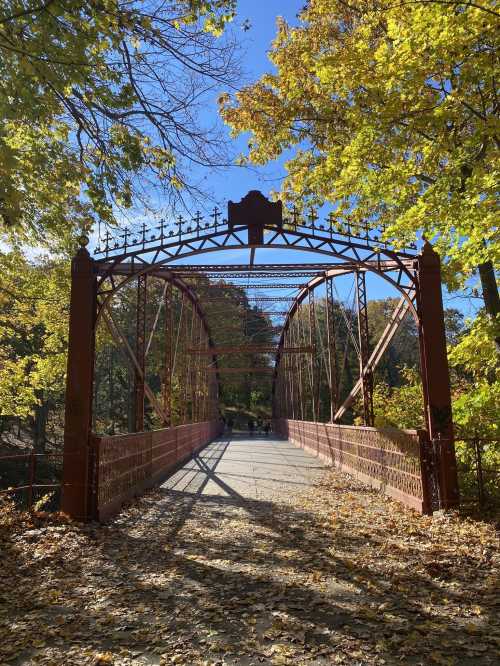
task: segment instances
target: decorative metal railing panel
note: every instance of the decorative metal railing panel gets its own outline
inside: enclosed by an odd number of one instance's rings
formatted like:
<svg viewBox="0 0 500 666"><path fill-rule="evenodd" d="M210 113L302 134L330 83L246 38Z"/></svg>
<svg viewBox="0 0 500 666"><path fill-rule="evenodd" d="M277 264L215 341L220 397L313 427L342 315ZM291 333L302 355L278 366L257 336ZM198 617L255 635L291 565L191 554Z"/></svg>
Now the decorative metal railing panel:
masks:
<svg viewBox="0 0 500 666"><path fill-rule="evenodd" d="M241 223L234 225L223 216L222 211L215 207L210 215L204 216L198 211L193 215L184 216L180 215L175 219L160 219L158 226L151 222L150 226L143 223L140 227L126 228L112 236L107 228L103 236L99 230L98 244L94 251L95 257L103 257L105 261L112 257L123 255L129 255L153 250L160 246L174 242L180 243L200 239L212 234L217 234L228 229L233 230L233 226L244 227ZM295 232L306 232L319 238L342 238L350 241L354 240L371 247L390 248L390 243L383 239L386 229L382 224L375 226L373 220L362 223L345 223L337 220L332 212L321 220L316 210L311 209L305 214L297 209L284 209L279 226ZM417 248L413 242L408 242L405 251L401 250L401 254L414 252ZM272 227L275 222L268 222Z"/></svg>
<svg viewBox="0 0 500 666"><path fill-rule="evenodd" d="M367 483L406 505L424 514L430 511L424 463L427 441L427 432L418 430L404 430L358 426L346 426L334 424L281 419L276 419L274 428L282 436L325 461Z"/></svg>
<svg viewBox="0 0 500 666"><path fill-rule="evenodd" d="M156 431L104 437L92 436L93 459L92 508L93 517L98 520L106 520L117 514L124 502L140 494L167 476L175 467L195 453L219 434L221 427L219 421L209 421L168 428Z"/></svg>

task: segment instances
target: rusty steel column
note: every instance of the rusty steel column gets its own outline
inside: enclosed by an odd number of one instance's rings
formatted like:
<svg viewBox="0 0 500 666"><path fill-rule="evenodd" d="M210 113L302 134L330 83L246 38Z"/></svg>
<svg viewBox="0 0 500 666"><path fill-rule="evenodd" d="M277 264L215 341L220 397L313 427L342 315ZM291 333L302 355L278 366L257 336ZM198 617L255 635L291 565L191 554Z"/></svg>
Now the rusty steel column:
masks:
<svg viewBox="0 0 500 666"><path fill-rule="evenodd" d="M355 271L356 285L356 296L358 320L359 352L359 357L360 377L362 381L363 413L365 426L374 426L373 399L373 375L367 368L370 353L369 344L369 334L368 319L367 298L365 273L361 271Z"/></svg>
<svg viewBox="0 0 500 666"><path fill-rule="evenodd" d="M135 354L140 370L136 367L134 375L134 428L135 432L142 432L144 429L144 407L145 385L145 359L146 337L146 318L147 296L147 275L139 275L137 283L136 318L136 329Z"/></svg>
<svg viewBox="0 0 500 666"><path fill-rule="evenodd" d="M185 369L184 402L183 407L183 424L193 423L192 416L193 405L192 401L193 397L192 392L192 358L188 350L193 347L193 338L195 319L195 310L193 305L191 303L191 323L188 322L187 312L186 311L185 326L185 334L184 339L186 364Z"/></svg>
<svg viewBox="0 0 500 666"><path fill-rule="evenodd" d="M298 380L299 394L298 394L300 410L300 420L305 421L304 393L303 378L302 368L303 370L303 354L297 354L298 362ZM301 312L301 306L300 304L294 317L297 317L297 339L300 347L304 344L302 338L302 331L303 327L301 324L301 320L300 316Z"/></svg>
<svg viewBox="0 0 500 666"><path fill-rule="evenodd" d="M181 336L181 343L183 347L183 367L181 368L180 377L184 376L184 386L180 387L183 394L182 403L180 407L180 420L181 424L187 424L188 381L188 365L189 359L187 351L189 344L188 336L189 332L188 313L188 301L184 294L182 294L184 318L182 323Z"/></svg>
<svg viewBox="0 0 500 666"><path fill-rule="evenodd" d="M309 308L308 312L309 318L309 342L312 349L309 355L310 359L309 363L310 369L311 395L312 417L312 421L318 421L319 417L319 384L318 379L317 356L316 352L317 348L315 310L315 304L314 291L312 288L309 292Z"/></svg>
<svg viewBox="0 0 500 666"><path fill-rule="evenodd" d="M291 377L290 364L291 360L290 355L285 353L282 358L285 363L283 369L284 371L283 378L284 376L285 388L284 396L285 400L285 415L287 419L291 418L291 409L290 409L292 400L291 389ZM284 342L284 347L286 347L286 336Z"/></svg>
<svg viewBox="0 0 500 666"><path fill-rule="evenodd" d="M165 428L172 425L172 391L173 337L173 318L172 297L173 293L172 282L168 281L165 293L164 301L165 323L164 331L165 335L165 352L164 375L164 390L163 399L164 411L167 418L164 423Z"/></svg>
<svg viewBox="0 0 500 666"><path fill-rule="evenodd" d="M417 295L418 312L420 321L419 334L422 378L426 421L430 438L436 448L437 472L439 483L441 508L449 508L459 505L459 493L452 418L450 381L447 354L441 286L440 258L427 241L417 261L418 282Z"/></svg>
<svg viewBox="0 0 500 666"><path fill-rule="evenodd" d="M97 286L94 262L85 247L81 247L72 261L71 272L71 287L65 409L64 448L61 510L75 520L83 521L92 520L89 481L90 477L89 460L92 412L95 339L95 331Z"/></svg>
<svg viewBox="0 0 500 666"><path fill-rule="evenodd" d="M296 414L296 408L295 404L296 400L296 375L295 366L296 358L297 354L291 354L289 363L290 367L289 371L290 391L290 418L295 420ZM290 325L286 333L284 345L292 347L292 326Z"/></svg>
<svg viewBox="0 0 500 666"><path fill-rule="evenodd" d="M198 422L202 420L200 417L201 397L200 389L201 387L201 368L202 354L196 354L194 361L193 384L193 422ZM195 322L195 348L202 349L203 341L203 327L201 318L197 314Z"/></svg>
<svg viewBox="0 0 500 666"><path fill-rule="evenodd" d="M333 278L326 278L326 320L327 336L328 358L328 363L330 378L330 421L333 422L335 413L338 406L339 398L337 354L336 341L336 335L333 306Z"/></svg>

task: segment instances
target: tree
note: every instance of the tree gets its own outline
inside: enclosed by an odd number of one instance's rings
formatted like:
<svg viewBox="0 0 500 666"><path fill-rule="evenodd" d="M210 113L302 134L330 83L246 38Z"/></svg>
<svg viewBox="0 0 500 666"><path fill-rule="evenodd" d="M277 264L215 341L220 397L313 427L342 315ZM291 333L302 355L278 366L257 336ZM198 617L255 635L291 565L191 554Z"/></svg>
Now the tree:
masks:
<svg viewBox="0 0 500 666"><path fill-rule="evenodd" d="M151 205L154 190L175 198L184 187L198 192L195 179L187 173L190 165L213 166L227 161L219 133L204 126L196 111L217 86L231 84L237 75L231 39L217 39L234 10L234 0L101 0L97 2L86 0L6 0L0 9L0 122L0 227L23 238L42 240L45 233L61 240L77 227L88 226L93 217L113 224L116 208L129 208L135 204Z"/></svg>
<svg viewBox="0 0 500 666"><path fill-rule="evenodd" d="M2 278L0 289L0 417L16 416L24 420L31 429L34 445L39 451L45 448L47 422L57 406L60 410L63 402L67 344L67 319L69 295L69 269L67 261L43 258L31 263L19 250L7 253L0 253L0 271Z"/></svg>
<svg viewBox="0 0 500 666"><path fill-rule="evenodd" d="M223 117L235 133L250 132L248 160L262 164L293 148L281 194L289 202L320 204L327 201L333 204L338 225L368 221L383 228L385 237L401 245L424 233L435 245L444 260L444 274L449 288L463 287L478 267L483 267L481 278L490 317L498 320L498 300L492 265L498 265L499 247L495 216L497 207L498 153L500 142L498 86L498 13L495 0L472 2L444 2L436 0L359 0L310 0L300 16L300 25L293 29L280 19L270 58L277 70L234 96L223 95L220 100ZM493 335L498 338L498 322Z"/></svg>

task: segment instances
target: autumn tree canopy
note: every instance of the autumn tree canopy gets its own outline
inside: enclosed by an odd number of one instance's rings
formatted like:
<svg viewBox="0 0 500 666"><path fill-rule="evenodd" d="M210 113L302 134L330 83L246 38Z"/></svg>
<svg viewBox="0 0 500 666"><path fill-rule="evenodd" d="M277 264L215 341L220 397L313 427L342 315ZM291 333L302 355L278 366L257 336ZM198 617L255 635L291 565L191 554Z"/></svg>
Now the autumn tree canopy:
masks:
<svg viewBox="0 0 500 666"><path fill-rule="evenodd" d="M0 231L14 231L39 242L46 233L58 238L98 217L105 222L112 222L115 209L131 207L136 202L151 206L154 191L168 198L188 189L196 190L198 184L189 169L194 165L217 165L227 161L219 134L204 126L195 110L214 86L231 84L237 74L231 40L218 38L234 10L234 0L150 0L146 2L123 0L43 0L5 0L0 7Z"/></svg>
<svg viewBox="0 0 500 666"><path fill-rule="evenodd" d="M386 226L386 237L399 242L414 240L417 234L425 233L446 260L446 277L449 287L462 286L479 264L489 260L499 263L499 244L495 229L497 208L498 152L500 142L498 84L498 28L500 15L495 1L460 2L369 0L310 0L300 16L300 25L294 29L281 19L269 58L277 69L232 97L225 95L221 97L222 115L236 134L249 132L248 161L261 165L293 149L280 195L298 204L331 202L338 222L369 221Z"/></svg>

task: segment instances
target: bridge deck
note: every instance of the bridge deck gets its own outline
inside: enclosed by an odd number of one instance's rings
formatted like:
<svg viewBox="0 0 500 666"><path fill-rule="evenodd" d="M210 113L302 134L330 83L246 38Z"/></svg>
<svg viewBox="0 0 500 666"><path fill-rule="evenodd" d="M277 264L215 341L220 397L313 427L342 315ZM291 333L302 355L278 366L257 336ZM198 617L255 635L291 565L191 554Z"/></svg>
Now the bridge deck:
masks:
<svg viewBox="0 0 500 666"><path fill-rule="evenodd" d="M262 434L234 433L228 434L213 442L198 455L167 480L162 487L170 491L191 495L221 496L243 501L247 499L258 500L271 500L289 493L304 489L320 476L324 466L319 460L288 442Z"/></svg>

